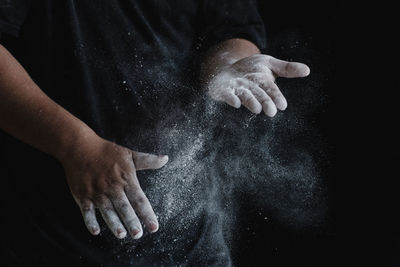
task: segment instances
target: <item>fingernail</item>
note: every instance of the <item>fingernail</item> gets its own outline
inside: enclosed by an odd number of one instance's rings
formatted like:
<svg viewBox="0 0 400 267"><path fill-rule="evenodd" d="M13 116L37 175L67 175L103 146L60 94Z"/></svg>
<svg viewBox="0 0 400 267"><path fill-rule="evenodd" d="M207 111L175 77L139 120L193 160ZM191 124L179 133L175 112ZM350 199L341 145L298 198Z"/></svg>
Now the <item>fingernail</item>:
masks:
<svg viewBox="0 0 400 267"><path fill-rule="evenodd" d="M118 228L117 230L117 234L118 238L124 238L126 236L126 232L122 229Z"/></svg>
<svg viewBox="0 0 400 267"><path fill-rule="evenodd" d="M150 222L149 223L149 232L153 233L157 231L158 230L158 226L156 222L152 221Z"/></svg>
<svg viewBox="0 0 400 267"><path fill-rule="evenodd" d="M134 229L131 231L133 238L134 239L139 239L142 235L142 231L139 229Z"/></svg>
<svg viewBox="0 0 400 267"><path fill-rule="evenodd" d="M92 227L91 230L92 234L96 235L99 234L100 231L99 230L97 227Z"/></svg>
<svg viewBox="0 0 400 267"><path fill-rule="evenodd" d="M307 77L310 73L310 68L307 66L305 73L305 74Z"/></svg>

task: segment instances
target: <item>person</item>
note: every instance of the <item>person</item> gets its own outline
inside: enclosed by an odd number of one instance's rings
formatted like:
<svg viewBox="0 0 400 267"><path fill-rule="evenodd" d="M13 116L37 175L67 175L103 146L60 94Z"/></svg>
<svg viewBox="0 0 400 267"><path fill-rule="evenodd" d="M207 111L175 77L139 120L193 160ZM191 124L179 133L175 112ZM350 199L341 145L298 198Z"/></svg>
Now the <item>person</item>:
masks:
<svg viewBox="0 0 400 267"><path fill-rule="evenodd" d="M146 235L159 231L159 221L147 196L140 170L148 170L142 175L159 172L168 161L166 144L158 143L160 133L156 127L171 114L191 107L188 100L204 95L215 101L225 103L235 108L243 106L255 114L263 113L271 117L288 106L286 100L274 81L278 77L306 77L310 69L304 64L280 60L260 52L266 45L264 26L254 1L159 1L155 0L103 1L0 0L0 126L2 130L3 163L2 196L3 216L1 228L2 249L5 261L13 265L32 265L49 266L60 265L141 266L186 264L192 266L216 265L221 266L232 265L231 257L217 237L203 238L214 233L213 227L220 227L219 222L203 223L201 217L196 217L197 228L193 225L179 232L187 241L169 249L158 242L172 243L171 236ZM92 237L83 232L73 200L78 205L85 224ZM101 217L108 227L102 227ZM108 238L111 232L117 239Z"/></svg>

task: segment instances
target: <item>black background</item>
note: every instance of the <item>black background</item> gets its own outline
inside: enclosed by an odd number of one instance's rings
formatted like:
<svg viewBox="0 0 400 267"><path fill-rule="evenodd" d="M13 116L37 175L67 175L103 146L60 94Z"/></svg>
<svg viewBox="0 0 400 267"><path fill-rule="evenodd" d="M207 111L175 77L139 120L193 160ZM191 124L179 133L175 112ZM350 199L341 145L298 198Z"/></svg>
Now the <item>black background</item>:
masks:
<svg viewBox="0 0 400 267"><path fill-rule="evenodd" d="M313 65L313 70L330 70L324 74L327 86L322 87L328 97L327 105L323 113L315 115L316 123L332 149L332 166L325 169L324 177L329 193L329 215L324 225L317 229L299 231L276 225L265 228L261 217L249 210L243 212L241 243L235 258L237 266L400 266L400 237L398 213L399 197L397 183L398 175L397 170L400 130L397 107L398 97L398 42L394 41L397 34L396 24L398 15L394 6L386 6L384 2L367 5L340 1L329 3L323 1L307 2L291 0L261 1L261 12L265 20L269 39L277 38L282 31L297 32L307 40L312 48L321 58ZM283 58L289 57L283 49L275 56Z"/></svg>
<svg viewBox="0 0 400 267"><path fill-rule="evenodd" d="M278 226L265 227L265 223L252 211L243 211L244 220L243 235L238 257L240 266L400 266L400 242L398 213L399 197L397 182L399 176L397 170L399 147L398 90L398 42L395 41L397 16L395 8L383 2L371 4L359 4L346 1L326 2L285 1L261 1L261 10L266 26L269 39L277 38L282 31L296 32L309 41L312 48L320 56L320 60L313 64L313 70L319 71L324 70L324 79L328 81L322 89L328 98L325 111L315 115L319 129L331 148L332 166L324 169L324 178L328 190L329 214L323 226L312 230L302 230L284 229ZM282 59L290 55L280 49L279 55ZM246 227L253 230L247 232Z"/></svg>

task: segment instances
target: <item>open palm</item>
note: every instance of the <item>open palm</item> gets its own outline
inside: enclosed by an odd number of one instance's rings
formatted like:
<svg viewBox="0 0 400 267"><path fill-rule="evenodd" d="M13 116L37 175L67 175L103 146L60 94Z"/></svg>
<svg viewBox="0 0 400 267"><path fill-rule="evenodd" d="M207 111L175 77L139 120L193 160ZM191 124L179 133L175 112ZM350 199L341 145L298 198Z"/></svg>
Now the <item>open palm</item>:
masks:
<svg viewBox="0 0 400 267"><path fill-rule="evenodd" d="M289 62L277 59L271 56L259 54L244 58L234 63L220 72L212 78L208 84L208 92L212 99L224 102L238 109L242 105L252 112L257 114L263 111L267 115L273 117L277 112L277 110L285 110L287 106L287 102L285 98L278 87L275 82L276 77L295 78L304 77L310 74L309 68L305 64L294 62Z"/></svg>

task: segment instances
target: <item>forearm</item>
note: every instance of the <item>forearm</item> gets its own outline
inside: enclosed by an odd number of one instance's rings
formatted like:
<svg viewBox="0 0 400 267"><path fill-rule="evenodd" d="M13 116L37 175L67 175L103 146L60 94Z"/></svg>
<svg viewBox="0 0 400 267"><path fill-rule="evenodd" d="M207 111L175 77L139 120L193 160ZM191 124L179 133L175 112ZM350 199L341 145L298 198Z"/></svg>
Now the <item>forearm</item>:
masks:
<svg viewBox="0 0 400 267"><path fill-rule="evenodd" d="M65 156L70 146L75 143L83 140L95 134L88 126L49 98L33 81L22 67L17 61L4 47L0 45L0 128L24 142L29 144L40 150L60 159Z"/></svg>
<svg viewBox="0 0 400 267"><path fill-rule="evenodd" d="M205 57L201 65L200 76L200 80L205 83L221 70L228 66L229 66L241 59L257 54L260 54L260 51L256 45L249 41L244 39L230 39L220 43L213 47L207 52Z"/></svg>

